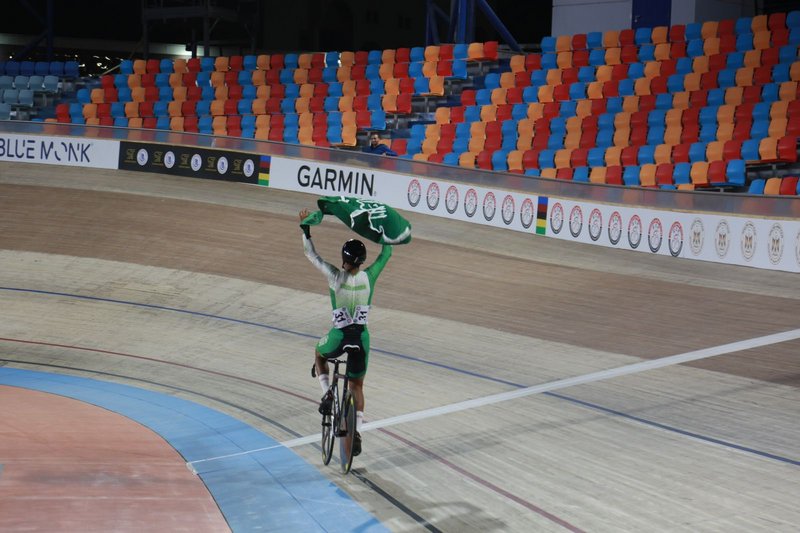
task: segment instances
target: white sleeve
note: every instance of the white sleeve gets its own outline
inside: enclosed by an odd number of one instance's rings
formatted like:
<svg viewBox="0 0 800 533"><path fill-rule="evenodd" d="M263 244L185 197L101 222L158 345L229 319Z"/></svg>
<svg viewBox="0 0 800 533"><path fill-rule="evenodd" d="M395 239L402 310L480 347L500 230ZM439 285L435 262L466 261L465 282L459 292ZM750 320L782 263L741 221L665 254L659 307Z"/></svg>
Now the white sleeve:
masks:
<svg viewBox="0 0 800 533"><path fill-rule="evenodd" d="M329 287L336 288L338 279L339 269L333 265L323 260L320 255L316 252L312 241L304 235L302 235L305 255L312 264L325 275L328 281Z"/></svg>

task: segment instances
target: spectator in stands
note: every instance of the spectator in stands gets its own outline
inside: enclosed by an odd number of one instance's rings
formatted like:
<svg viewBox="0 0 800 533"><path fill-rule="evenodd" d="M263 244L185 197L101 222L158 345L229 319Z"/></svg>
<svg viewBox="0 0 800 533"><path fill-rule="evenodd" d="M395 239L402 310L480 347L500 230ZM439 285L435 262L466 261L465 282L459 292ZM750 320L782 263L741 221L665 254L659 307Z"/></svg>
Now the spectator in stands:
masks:
<svg viewBox="0 0 800 533"><path fill-rule="evenodd" d="M369 136L368 144L364 147L363 152L380 155L397 156L398 154L389 148L386 144L382 144L378 132L372 132Z"/></svg>

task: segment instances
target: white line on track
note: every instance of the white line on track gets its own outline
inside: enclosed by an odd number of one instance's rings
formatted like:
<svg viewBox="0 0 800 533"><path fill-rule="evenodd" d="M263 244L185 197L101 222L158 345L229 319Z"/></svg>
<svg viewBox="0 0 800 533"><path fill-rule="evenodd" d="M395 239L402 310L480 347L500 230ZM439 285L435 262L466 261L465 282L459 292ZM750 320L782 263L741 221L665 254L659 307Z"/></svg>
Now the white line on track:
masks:
<svg viewBox="0 0 800 533"><path fill-rule="evenodd" d="M362 427L363 432L448 414L560 389L632 374L698 360L798 339L800 335L800 328L788 331L736 342L652 360L648 360L623 366L541 384L419 411L366 423ZM264 451L282 446L291 448L319 441L321 435L317 434L285 441L278 445L221 456L198 460L187 463L190 469L196 473L193 465L206 462Z"/></svg>

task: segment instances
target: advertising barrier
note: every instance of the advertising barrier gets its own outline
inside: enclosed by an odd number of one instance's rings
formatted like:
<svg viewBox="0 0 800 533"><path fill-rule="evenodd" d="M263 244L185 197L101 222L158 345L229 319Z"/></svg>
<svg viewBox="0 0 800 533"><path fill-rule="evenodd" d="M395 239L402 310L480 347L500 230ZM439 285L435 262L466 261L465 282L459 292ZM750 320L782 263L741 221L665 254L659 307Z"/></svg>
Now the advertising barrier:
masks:
<svg viewBox="0 0 800 533"><path fill-rule="evenodd" d="M356 196L380 201L399 209L584 243L646 253L795 272L800 272L800 220L757 218L663 210L528 194L501 188L486 187L369 169L271 156L269 177L261 183L274 188L324 195Z"/></svg>
<svg viewBox="0 0 800 533"><path fill-rule="evenodd" d="M217 180L251 183L258 183L258 166L259 156L245 153L184 146L161 145L123 141L120 148L118 165L121 170L140 171Z"/></svg>
<svg viewBox="0 0 800 533"><path fill-rule="evenodd" d="M118 165L119 141L80 138L72 137L53 137L34 135L25 135L5 133L0 138L0 161L36 163L110 169L116 169Z"/></svg>
<svg viewBox="0 0 800 533"><path fill-rule="evenodd" d="M729 194L672 193L637 188L611 187L563 183L559 180L531 180L525 177L472 171L393 158L366 158L361 154L278 143L261 143L253 140L153 131L27 123L0 123L0 161L25 162L142 171L253 184L323 196L353 196L383 202L398 209L572 241L632 251L800 273L800 198L770 197ZM130 142L125 137L151 135L154 142ZM121 140L99 138L113 136Z"/></svg>

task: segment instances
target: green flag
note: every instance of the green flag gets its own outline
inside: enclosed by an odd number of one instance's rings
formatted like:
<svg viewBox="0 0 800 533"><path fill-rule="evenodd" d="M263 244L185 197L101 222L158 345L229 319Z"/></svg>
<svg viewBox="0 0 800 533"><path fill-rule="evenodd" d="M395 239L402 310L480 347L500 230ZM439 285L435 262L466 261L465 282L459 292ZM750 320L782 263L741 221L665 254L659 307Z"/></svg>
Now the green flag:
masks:
<svg viewBox="0 0 800 533"><path fill-rule="evenodd" d="M352 197L331 197L320 197L317 202L320 210L312 213L301 222L301 226L319 224L326 214L334 215L361 236L376 243L396 245L409 243L411 239L411 224L393 208L380 202Z"/></svg>

